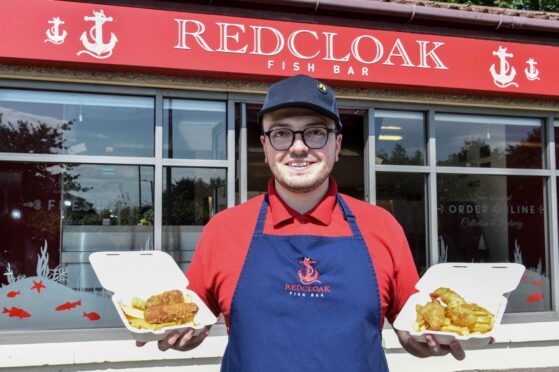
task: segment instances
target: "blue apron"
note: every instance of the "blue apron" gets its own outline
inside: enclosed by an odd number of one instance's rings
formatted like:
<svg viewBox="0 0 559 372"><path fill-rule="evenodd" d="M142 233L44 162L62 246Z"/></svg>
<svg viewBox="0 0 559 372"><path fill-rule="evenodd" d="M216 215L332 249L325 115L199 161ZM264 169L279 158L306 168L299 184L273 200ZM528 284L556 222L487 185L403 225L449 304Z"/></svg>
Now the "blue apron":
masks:
<svg viewBox="0 0 559 372"><path fill-rule="evenodd" d="M222 362L221 372L236 372L349 371L354 372L389 371L381 343L381 312L379 292L374 267L366 245L350 209L342 198L337 194L337 200L352 231L352 236L340 237L328 237L301 235L285 236L262 234L268 206L268 195L262 203L253 237L234 294L231 305L229 341Z"/></svg>

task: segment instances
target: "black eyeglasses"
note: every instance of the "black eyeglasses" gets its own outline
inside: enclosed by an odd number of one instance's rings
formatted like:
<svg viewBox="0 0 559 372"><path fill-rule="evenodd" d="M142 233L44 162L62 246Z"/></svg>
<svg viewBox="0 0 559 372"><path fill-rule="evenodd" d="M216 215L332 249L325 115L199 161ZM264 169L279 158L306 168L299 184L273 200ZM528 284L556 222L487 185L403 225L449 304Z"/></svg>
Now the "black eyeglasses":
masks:
<svg viewBox="0 0 559 372"><path fill-rule="evenodd" d="M276 128L263 133L269 138L271 146L278 151L284 151L289 149L293 145L296 133L301 133L304 144L311 149L322 149L326 144L329 137L329 133L339 133L339 129L334 129L323 127L310 127L299 131L295 131L289 128Z"/></svg>

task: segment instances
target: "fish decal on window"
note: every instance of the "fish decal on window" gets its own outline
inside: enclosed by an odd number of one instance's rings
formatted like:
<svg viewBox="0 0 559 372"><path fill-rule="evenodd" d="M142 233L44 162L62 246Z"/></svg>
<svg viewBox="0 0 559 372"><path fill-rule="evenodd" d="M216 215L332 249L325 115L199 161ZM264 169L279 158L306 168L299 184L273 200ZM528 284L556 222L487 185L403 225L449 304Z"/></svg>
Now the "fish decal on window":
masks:
<svg viewBox="0 0 559 372"><path fill-rule="evenodd" d="M21 292L19 291L11 291L5 295L7 296L5 297L12 298L13 298L21 294Z"/></svg>
<svg viewBox="0 0 559 372"><path fill-rule="evenodd" d="M98 313L94 312L90 312L88 313L84 311L83 313L83 317L85 317L89 319L91 321L96 321L100 319L100 315Z"/></svg>
<svg viewBox="0 0 559 372"><path fill-rule="evenodd" d="M56 311L59 311L70 310L78 306L81 306L81 300L77 300L79 301L71 302L66 302L63 304L62 304L55 308Z"/></svg>
<svg viewBox="0 0 559 372"><path fill-rule="evenodd" d="M14 306L10 309L9 309L5 307L4 306L2 314L8 314L9 318L17 317L21 319L27 318L31 317L31 314L30 314L26 311L24 309L18 308Z"/></svg>

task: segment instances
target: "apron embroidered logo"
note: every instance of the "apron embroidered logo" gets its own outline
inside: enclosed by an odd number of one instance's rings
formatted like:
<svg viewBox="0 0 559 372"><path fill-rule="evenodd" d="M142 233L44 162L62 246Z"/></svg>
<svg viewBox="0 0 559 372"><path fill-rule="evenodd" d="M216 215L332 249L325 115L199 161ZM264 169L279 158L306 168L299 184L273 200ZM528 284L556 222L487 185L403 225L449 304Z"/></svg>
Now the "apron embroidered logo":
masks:
<svg viewBox="0 0 559 372"><path fill-rule="evenodd" d="M318 281L319 272L310 265L317 263L309 258L305 257L300 263L304 265L306 269L305 276L300 268L297 273L302 284L309 285L315 283L320 283L319 279Z"/></svg>
<svg viewBox="0 0 559 372"><path fill-rule="evenodd" d="M318 280L320 273L312 265L316 265L316 261L306 257L299 262L305 266L297 271L298 278L303 285L299 284L293 284L285 283L284 290L289 291L289 295L303 297L324 297L324 293L329 293L331 290L330 286L325 286L311 285L316 283L320 284L322 282Z"/></svg>

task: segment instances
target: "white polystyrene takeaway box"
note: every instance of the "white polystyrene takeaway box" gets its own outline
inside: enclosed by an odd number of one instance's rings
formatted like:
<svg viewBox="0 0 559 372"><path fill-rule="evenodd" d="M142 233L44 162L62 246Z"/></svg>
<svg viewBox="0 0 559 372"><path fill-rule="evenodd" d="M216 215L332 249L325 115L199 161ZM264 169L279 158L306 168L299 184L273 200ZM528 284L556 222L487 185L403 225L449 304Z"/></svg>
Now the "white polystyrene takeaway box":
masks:
<svg viewBox="0 0 559 372"><path fill-rule="evenodd" d="M112 294L112 301L122 321L135 340L146 342L162 339L173 330L190 327L198 332L206 326L214 324L217 319L200 298L192 291L187 289L188 279L170 255L161 251L113 251L109 252L93 252L89 257L92 266L102 286ZM131 297L138 297L145 300L151 296L173 289L178 289L191 296L193 302L200 308L194 319L195 324L181 325L163 328L159 330L149 330L133 328L128 322L119 304L120 303L130 304Z"/></svg>
<svg viewBox="0 0 559 372"><path fill-rule="evenodd" d="M410 297L399 314L393 325L395 329L408 331L414 339L424 342L426 334L432 334L440 344L448 345L452 340L457 340L465 348L478 348L488 344L495 330L500 325L507 303L508 294L518 286L525 269L523 265L514 263L445 263L435 265L429 268L416 285L418 292ZM440 287L449 288L456 292L469 303L475 303L485 308L495 314L494 326L491 331L481 334L472 334L462 336L452 332L446 332L427 330L417 332L412 329L417 316L416 311L416 304L423 305L431 301L429 294Z"/></svg>

